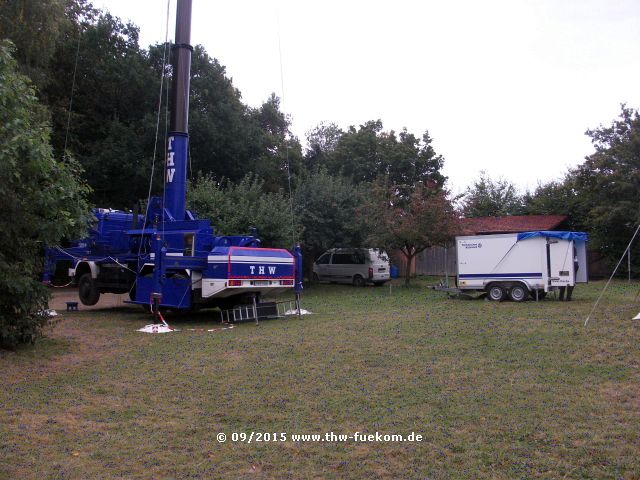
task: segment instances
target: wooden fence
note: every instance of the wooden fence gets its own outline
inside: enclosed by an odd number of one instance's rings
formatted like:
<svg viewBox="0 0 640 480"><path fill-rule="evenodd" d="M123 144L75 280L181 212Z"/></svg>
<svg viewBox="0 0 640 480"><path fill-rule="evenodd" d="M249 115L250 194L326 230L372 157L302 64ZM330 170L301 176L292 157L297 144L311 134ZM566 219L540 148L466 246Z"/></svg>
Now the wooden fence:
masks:
<svg viewBox="0 0 640 480"><path fill-rule="evenodd" d="M427 249L420 253L414 258L412 269L412 275L422 275L445 276L445 264L449 275L455 275L456 269L456 255L455 246L452 246L447 249L440 247L434 247ZM397 251L390 254L392 263L398 267L399 276L404 277L406 270L406 260L404 256L401 252Z"/></svg>
<svg viewBox="0 0 640 480"><path fill-rule="evenodd" d="M429 248L417 255L416 260L415 271L417 275L422 275L443 276L447 273L456 276L456 249L454 245L447 248L437 246Z"/></svg>

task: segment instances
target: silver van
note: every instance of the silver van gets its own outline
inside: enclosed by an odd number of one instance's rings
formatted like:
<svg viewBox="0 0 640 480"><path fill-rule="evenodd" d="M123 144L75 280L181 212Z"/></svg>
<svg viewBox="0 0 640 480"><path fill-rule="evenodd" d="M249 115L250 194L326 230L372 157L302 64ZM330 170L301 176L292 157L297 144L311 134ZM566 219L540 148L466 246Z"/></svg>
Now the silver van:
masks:
<svg viewBox="0 0 640 480"><path fill-rule="evenodd" d="M383 252L377 249L367 248L334 248L325 252L313 263L313 282L327 281L335 283L345 283L360 286L367 284L381 285L390 279L390 266L388 256Z"/></svg>

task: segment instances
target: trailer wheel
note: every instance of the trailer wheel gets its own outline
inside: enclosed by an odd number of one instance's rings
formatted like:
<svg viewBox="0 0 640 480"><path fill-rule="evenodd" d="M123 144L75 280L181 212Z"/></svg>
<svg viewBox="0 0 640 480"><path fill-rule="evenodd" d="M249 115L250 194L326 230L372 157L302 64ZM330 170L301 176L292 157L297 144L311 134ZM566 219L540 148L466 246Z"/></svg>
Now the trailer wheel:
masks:
<svg viewBox="0 0 640 480"><path fill-rule="evenodd" d="M491 300L496 301L502 301L505 297L505 291L503 287L499 284L493 284L489 286L488 291L488 296Z"/></svg>
<svg viewBox="0 0 640 480"><path fill-rule="evenodd" d="M78 292L80 300L84 305L90 306L95 305L98 301L100 297L100 293L95 282L91 276L91 273L86 273L80 277L78 285Z"/></svg>
<svg viewBox="0 0 640 480"><path fill-rule="evenodd" d="M356 287L363 287L365 286L365 282L362 276L358 275L355 275L353 278L353 285Z"/></svg>
<svg viewBox="0 0 640 480"><path fill-rule="evenodd" d="M520 284L515 284L517 285L512 286L509 293L510 299L515 302L521 302L527 299L528 295L528 290L524 286Z"/></svg>

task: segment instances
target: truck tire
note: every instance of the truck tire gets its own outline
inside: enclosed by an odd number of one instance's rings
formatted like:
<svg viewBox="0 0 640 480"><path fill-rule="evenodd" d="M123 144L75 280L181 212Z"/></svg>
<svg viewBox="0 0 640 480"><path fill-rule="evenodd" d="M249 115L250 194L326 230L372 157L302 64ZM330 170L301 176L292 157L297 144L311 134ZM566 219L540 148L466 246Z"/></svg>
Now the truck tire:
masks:
<svg viewBox="0 0 640 480"><path fill-rule="evenodd" d="M502 285L494 283L488 286L487 290L488 296L491 300L496 301L502 301L505 297L505 290Z"/></svg>
<svg viewBox="0 0 640 480"><path fill-rule="evenodd" d="M515 302L520 302L525 301L528 297L528 289L524 285L520 284L516 284L511 287L509 294L510 299Z"/></svg>
<svg viewBox="0 0 640 480"><path fill-rule="evenodd" d="M95 282L92 277L90 273L86 273L80 277L78 284L78 290L79 298L82 304L89 306L95 305L99 301L100 293Z"/></svg>
<svg viewBox="0 0 640 480"><path fill-rule="evenodd" d="M355 275L353 278L353 282L352 282L355 287L363 287L365 286L365 282L362 276L358 275Z"/></svg>

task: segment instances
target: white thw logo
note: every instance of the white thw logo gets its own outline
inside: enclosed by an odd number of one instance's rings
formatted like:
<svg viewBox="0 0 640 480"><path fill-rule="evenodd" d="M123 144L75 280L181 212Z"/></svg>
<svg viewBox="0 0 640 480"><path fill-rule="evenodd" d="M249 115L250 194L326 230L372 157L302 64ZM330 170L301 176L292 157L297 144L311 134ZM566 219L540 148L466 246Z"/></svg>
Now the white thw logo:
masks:
<svg viewBox="0 0 640 480"><path fill-rule="evenodd" d="M264 275L265 273L265 267L263 266L258 266L258 275ZM269 266L268 269L270 275L274 275L276 272L276 267L274 266ZM250 271L251 275L255 274L255 266L251 265L250 267L249 265Z"/></svg>

